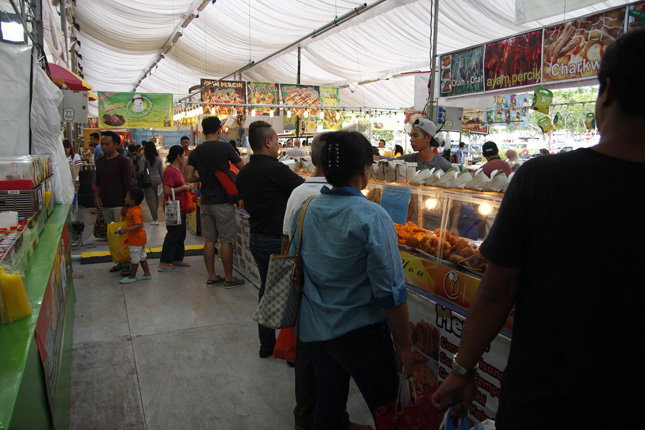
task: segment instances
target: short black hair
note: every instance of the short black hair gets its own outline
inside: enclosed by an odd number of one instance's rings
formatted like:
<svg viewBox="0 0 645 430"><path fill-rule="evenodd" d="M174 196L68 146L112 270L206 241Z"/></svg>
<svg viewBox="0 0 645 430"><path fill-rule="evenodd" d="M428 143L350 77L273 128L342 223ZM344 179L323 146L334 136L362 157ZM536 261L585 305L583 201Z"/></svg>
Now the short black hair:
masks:
<svg viewBox="0 0 645 430"><path fill-rule="evenodd" d="M361 133L357 131L337 131L326 134L321 156L322 169L327 180L330 184L336 187L347 186L352 178L366 166L370 166L373 162L373 150L371 145L367 138Z"/></svg>
<svg viewBox="0 0 645 430"><path fill-rule="evenodd" d="M249 142L251 147L254 152L262 147L267 138L271 138L275 132L270 124L265 121L256 121L251 123L249 127Z"/></svg>
<svg viewBox="0 0 645 430"><path fill-rule="evenodd" d="M623 34L607 47L601 62L598 78L600 84L599 89L599 96L606 90L607 82L611 78L611 83L615 96L620 107L625 114L636 117L645 118L645 107L642 102L642 84L645 80L645 29L636 29Z"/></svg>
<svg viewBox="0 0 645 430"><path fill-rule="evenodd" d="M104 131L102 132L102 136L105 136L113 138L112 139L113 144L114 144L117 146L119 146L121 142L120 136L114 132L107 130L109 131Z"/></svg>
<svg viewBox="0 0 645 430"><path fill-rule="evenodd" d="M138 187L133 186L128 189L128 193L133 201L137 204L135 205L140 205L144 198L144 194L143 190Z"/></svg>
<svg viewBox="0 0 645 430"><path fill-rule="evenodd" d="M98 140L100 139L100 137L99 133L95 132L94 132L90 134L90 137L94 138Z"/></svg>
<svg viewBox="0 0 645 430"><path fill-rule="evenodd" d="M460 142L459 144L459 148L461 148L465 147L465 142Z"/></svg>
<svg viewBox="0 0 645 430"><path fill-rule="evenodd" d="M181 137L180 141L187 140L191 141L190 140L190 139L189 137L184 135L184 136Z"/></svg>
<svg viewBox="0 0 645 430"><path fill-rule="evenodd" d="M210 116L202 120L202 128L205 135L211 134L215 134L221 127L221 123L220 119L216 116Z"/></svg>

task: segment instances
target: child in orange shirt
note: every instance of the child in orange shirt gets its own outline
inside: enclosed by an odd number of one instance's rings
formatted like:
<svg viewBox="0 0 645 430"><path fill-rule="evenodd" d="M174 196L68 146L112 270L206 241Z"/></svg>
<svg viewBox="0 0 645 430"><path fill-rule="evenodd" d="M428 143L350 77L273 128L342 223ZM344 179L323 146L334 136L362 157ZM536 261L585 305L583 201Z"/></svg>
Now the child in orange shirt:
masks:
<svg viewBox="0 0 645 430"><path fill-rule="evenodd" d="M120 280L120 284L127 284L136 282L138 280L150 280L151 276L146 258L145 247L147 243L147 236L144 228L140 203L144 200L144 193L139 187L131 187L128 191L125 197L125 204L128 208L126 213L127 223L127 227L116 232L118 235L128 234L128 240L130 255L130 272L127 278ZM137 278L136 273L140 263L144 273L141 277Z"/></svg>

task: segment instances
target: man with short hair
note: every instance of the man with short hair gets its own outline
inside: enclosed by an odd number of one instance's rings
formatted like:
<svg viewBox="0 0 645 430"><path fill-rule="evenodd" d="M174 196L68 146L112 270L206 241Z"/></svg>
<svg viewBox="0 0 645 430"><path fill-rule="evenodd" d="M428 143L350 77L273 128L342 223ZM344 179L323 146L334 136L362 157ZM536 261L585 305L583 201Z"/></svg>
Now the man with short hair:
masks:
<svg viewBox="0 0 645 430"><path fill-rule="evenodd" d="M99 133L95 132L94 132L90 134L89 142L89 146L93 149L93 164L96 165L96 162L99 157L103 155L103 152L100 145L100 137Z"/></svg>
<svg viewBox="0 0 645 430"><path fill-rule="evenodd" d="M645 87L637 85L645 80L645 30L639 29L624 33L606 48L600 65L598 97L595 106L595 116L601 139L594 147L529 160L516 172L506 192L494 224L480 251L489 263L468 311L458 351L453 357L452 370L432 398L434 406L445 409L456 403L455 415L463 415L476 394L477 385L482 387L488 382L476 379L478 363L490 370L485 352L514 308L513 333L507 366L504 370L495 425L497 429L520 429L619 428L617 411L636 411L642 398L633 391L643 380L640 357L642 286L641 281L642 252L637 242L611 247L611 264L602 263L609 242L593 233L604 226L622 226L626 217L641 212L640 199L635 197L638 185L645 183L645 107L642 103ZM599 364L599 345L607 344L615 350L602 353ZM481 379L493 375L482 370Z"/></svg>
<svg viewBox="0 0 645 430"><path fill-rule="evenodd" d="M277 134L268 122L256 121L249 126L249 140L253 153L248 164L241 169L237 179L237 186L244 204L245 210L249 213L250 235L249 246L257 265L261 280L259 299L263 297L270 256L281 252L283 224L287 202L292 190L305 181L286 165L278 161L280 147ZM264 358L272 356L275 343L275 330L258 325L260 344L259 357Z"/></svg>
<svg viewBox="0 0 645 430"><path fill-rule="evenodd" d="M505 161L500 158L498 148L495 142L487 141L482 147L482 153L487 162L483 165L482 169L485 175L489 177L494 170L501 170L508 176L510 176L512 170L509 164Z"/></svg>
<svg viewBox="0 0 645 430"><path fill-rule="evenodd" d="M301 147L301 143L300 139L296 138L294 141L294 147L287 150L286 155L292 157L297 157L306 156L307 154Z"/></svg>
<svg viewBox="0 0 645 430"><path fill-rule="evenodd" d="M189 157L190 152L191 152L189 148L190 144L190 138L187 136L182 136L180 140L180 144L184 150L184 155L185 157Z"/></svg>
<svg viewBox="0 0 645 430"><path fill-rule="evenodd" d="M205 265L208 273L207 286L211 286L223 283L225 288L232 288L244 284L244 280L233 277L233 253L232 244L236 241L237 229L234 204L230 202L221 184L215 175L215 171L229 171L229 161L239 168L245 164L229 143L221 141L221 122L217 116L204 118L202 125L205 140L191 152L184 170L184 177L186 182L201 182L201 221L205 239L203 254ZM223 279L215 272L215 243L218 239L220 244L220 252L224 273Z"/></svg>
<svg viewBox="0 0 645 430"><path fill-rule="evenodd" d="M464 162L465 148L465 144L464 142L460 142L458 146L458 149L455 154L455 160L454 162L458 164L463 164Z"/></svg>

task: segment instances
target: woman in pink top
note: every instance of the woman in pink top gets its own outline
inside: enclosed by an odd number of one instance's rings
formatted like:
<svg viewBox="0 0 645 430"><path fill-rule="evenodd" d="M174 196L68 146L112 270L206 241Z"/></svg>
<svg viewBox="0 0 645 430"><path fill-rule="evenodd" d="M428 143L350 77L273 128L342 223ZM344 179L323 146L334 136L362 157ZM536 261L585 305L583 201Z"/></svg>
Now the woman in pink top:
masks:
<svg viewBox="0 0 645 430"><path fill-rule="evenodd" d="M169 272L178 270L178 267L190 267L189 263L183 261L185 252L184 243L186 236L186 214L185 209L186 193L192 191L192 184L186 184L182 173L187 160L184 154L184 148L180 145L175 145L170 148L167 158L169 165L166 169L163 176L164 201L171 200L173 190L176 199L180 201L181 219L181 225L172 226L167 224L167 233L163 243L158 270L160 272Z"/></svg>

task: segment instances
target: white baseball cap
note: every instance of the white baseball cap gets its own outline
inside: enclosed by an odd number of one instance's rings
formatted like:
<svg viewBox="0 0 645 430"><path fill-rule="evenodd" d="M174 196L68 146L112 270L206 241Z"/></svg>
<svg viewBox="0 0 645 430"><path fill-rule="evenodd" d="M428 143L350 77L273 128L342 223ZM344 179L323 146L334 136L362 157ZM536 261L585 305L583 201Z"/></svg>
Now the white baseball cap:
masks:
<svg viewBox="0 0 645 430"><path fill-rule="evenodd" d="M417 127L421 129L431 136L433 137L435 136L437 131L437 127L434 122L433 122L426 118L418 118L412 125L413 127Z"/></svg>

